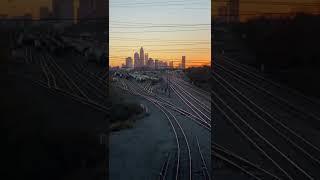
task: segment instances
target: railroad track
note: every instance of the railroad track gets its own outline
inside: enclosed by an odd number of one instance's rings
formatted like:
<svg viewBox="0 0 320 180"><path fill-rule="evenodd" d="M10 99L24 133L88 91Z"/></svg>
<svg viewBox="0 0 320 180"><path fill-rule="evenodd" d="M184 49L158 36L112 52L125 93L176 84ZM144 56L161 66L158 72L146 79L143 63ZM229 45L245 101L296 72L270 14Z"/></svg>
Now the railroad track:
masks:
<svg viewBox="0 0 320 180"><path fill-rule="evenodd" d="M213 100L212 105L213 103L214 109L215 109L221 113L225 118L242 136L245 140L249 141L249 142L262 157L259 157L259 159L264 159L268 161L262 168L267 169L272 169L273 173L280 174L279 176L284 179L293 179L283 167L276 161L274 157L271 156L270 152L266 152L266 150L269 150L268 144L265 144L265 142L260 140L260 139L264 139L262 135L258 132L249 124L236 112L214 91L212 91L213 97L212 95ZM240 148L241 150L241 147L237 147Z"/></svg>
<svg viewBox="0 0 320 180"><path fill-rule="evenodd" d="M183 115L187 116L188 117L199 125L207 130L211 131L211 124L205 121L201 118L198 117L184 109L179 107L176 105L170 102L170 100L165 99L152 93L150 93L142 90L144 89L139 85L135 83L135 84L131 85L140 89L141 93L140 95L146 97L150 96L150 95L158 101L164 104L165 106L170 108L178 112ZM132 83L133 82L127 81L128 83Z"/></svg>
<svg viewBox="0 0 320 180"><path fill-rule="evenodd" d="M275 93L279 91L283 87L259 75L242 70L244 69L234 68L238 66L232 66L225 63L216 63L216 70L220 72L222 71L225 73L229 74L234 77L235 77L240 81L246 84L246 86L253 88L268 96L268 98L272 99L274 103L280 106L286 107L286 111L287 111L309 121L314 126L319 126L320 119L319 110L320 112L320 107L318 103L303 95L299 95L298 93L289 94L296 91L288 89L281 91L285 91L279 94Z"/></svg>
<svg viewBox="0 0 320 180"><path fill-rule="evenodd" d="M205 180L211 180L211 175L207 166L207 164L204 158L204 156L202 152L201 147L199 143L198 137L196 135L196 140L198 149L202 164L202 171L204 179Z"/></svg>
<svg viewBox="0 0 320 180"><path fill-rule="evenodd" d="M201 114L209 123L211 120L211 107L208 105L204 103L198 98L190 92L184 87L175 80L172 80L171 83L175 90L174 91L179 93L179 95L183 95L178 97L185 97L184 99L188 102L198 107L198 108L195 109ZM187 96L190 99L188 100L187 101ZM172 79L174 79L173 77ZM206 112L203 112L204 111Z"/></svg>
<svg viewBox="0 0 320 180"><path fill-rule="evenodd" d="M237 99L241 101L242 105L247 107L247 109L256 115L257 119L261 120L265 125L271 127L274 133L278 134L281 138L285 139L295 150L299 151L303 154L309 158L309 160L313 161L319 165L320 165L320 160L317 158L320 157L320 148L311 142L279 120L277 119L271 114L267 112L248 98L228 82L221 77L217 73L213 78L216 82L220 84L228 91Z"/></svg>
<svg viewBox="0 0 320 180"><path fill-rule="evenodd" d="M189 144L189 142L184 130L181 125L180 123L169 109L164 106L158 101L154 99L147 96L143 96L138 90L131 87L129 91L137 95L141 95L146 99L155 105L166 117L170 124L172 130L173 130L176 142L176 145L177 149L175 155L172 155L172 157L167 163L166 161L167 167L168 165L165 175L167 176L164 176L163 169L161 169L160 174L161 174L160 179L191 180L192 178L192 163L191 150ZM169 163L173 161L175 163Z"/></svg>
<svg viewBox="0 0 320 180"><path fill-rule="evenodd" d="M230 151L223 149L219 145L215 144L216 145L212 148L215 150L213 155L224 161L224 162L233 167L235 167L252 177L256 179L266 179L264 178L269 177L272 179L280 179L280 178L266 170L265 170L257 165L237 155L236 155ZM205 165L204 166L202 170L203 170L203 179L209 179L209 172L206 172L207 169ZM201 154L201 150L199 147L198 141L197 141L199 152ZM137 88L138 87L135 83L131 85ZM161 174L164 172L162 167ZM205 163L202 159L203 164L205 164ZM164 177L160 177L161 180ZM166 162L165 160L164 164L164 166ZM202 155L200 155L200 156L204 157Z"/></svg>
<svg viewBox="0 0 320 180"><path fill-rule="evenodd" d="M76 101L89 106L97 110L102 111L109 114L109 109L106 104L102 105L91 99L84 93L83 89L79 87L77 83L74 82L74 78L70 77L55 61L53 57L46 53L39 53L35 56L31 55L34 60L31 62L38 64L44 78L40 79L41 80L36 80L36 78L26 78L36 84L47 89L52 93L56 93L70 98Z"/></svg>
<svg viewBox="0 0 320 180"><path fill-rule="evenodd" d="M202 110L201 111L199 107L196 107L196 105L186 98L185 92L183 92L183 90L179 92L179 89L175 87L173 86L175 85L170 85L170 87L177 96L181 99L183 103L189 107L191 111L192 110L193 111L195 116L199 117L201 120L206 122L209 123L211 122L211 117L208 116L210 115L206 115Z"/></svg>
<svg viewBox="0 0 320 180"><path fill-rule="evenodd" d="M216 158L215 161L218 159L222 161L227 165L225 166L230 166L237 169L242 172L246 174L252 178L257 180L268 179L275 179L280 180L280 178L274 174L270 173L269 171L262 168L258 165L253 163L242 157L228 150L216 143L212 143L212 155Z"/></svg>
<svg viewBox="0 0 320 180"><path fill-rule="evenodd" d="M179 78L173 78L173 80L174 80L178 83L185 86L191 91L199 95L204 99L210 103L207 104L210 104L211 100L211 96L210 92L208 92L193 85Z"/></svg>
<svg viewBox="0 0 320 180"><path fill-rule="evenodd" d="M281 128L286 132L296 137L297 141L302 141L312 147L310 150L314 150L319 151L319 145L318 141L319 135L316 130L319 123L314 122L313 120L311 124L305 122L310 122L309 118L303 114L294 111L288 107L279 104L276 99L268 98L269 96L260 91L256 88L247 84L247 83L227 73L218 67L216 69L216 78L223 77L222 81L229 82L229 90L235 89L237 90L236 94L243 94L238 97L243 97L244 101L250 106L261 114L267 119L271 119L270 121L274 123ZM231 82L233 84L230 86ZM312 124L316 123L315 125Z"/></svg>
<svg viewBox="0 0 320 180"><path fill-rule="evenodd" d="M280 84L269 79L260 74L257 70L245 65L241 64L230 58L225 56L221 56L224 60L222 62L227 64L233 68L236 69L237 72L241 72L241 74L245 74L245 76L251 76L251 78L255 80L256 84L257 83L259 82L259 86L263 87L266 89L270 89L270 91L278 92L280 96L285 97L285 99L294 100L301 103L300 106L306 107L304 106L312 105L309 107L319 107L314 111L318 112L320 107L320 101L318 100L313 99L305 95L298 91Z"/></svg>
<svg viewBox="0 0 320 180"><path fill-rule="evenodd" d="M216 65L215 73L212 75L215 83L213 94L213 99L218 103L214 103L219 110L224 113L225 117L229 116L229 120L241 133L270 163L268 166L273 165L277 170L276 174L282 178L293 179L316 179L319 175L317 171L320 162L318 158L320 152L318 146L291 128L286 124L279 120L279 116L275 116L279 111L277 113L275 108L273 113L269 113L264 106L260 106L254 102L254 98L258 96L256 92L251 91L246 87L247 83L242 83L242 89L239 89L241 81L250 82L246 79L240 79L237 74L219 65ZM274 108L272 103L268 104L269 107ZM261 97L260 101L267 101L262 98ZM238 84L238 86L234 86L234 84ZM259 96L263 97L263 93Z"/></svg>

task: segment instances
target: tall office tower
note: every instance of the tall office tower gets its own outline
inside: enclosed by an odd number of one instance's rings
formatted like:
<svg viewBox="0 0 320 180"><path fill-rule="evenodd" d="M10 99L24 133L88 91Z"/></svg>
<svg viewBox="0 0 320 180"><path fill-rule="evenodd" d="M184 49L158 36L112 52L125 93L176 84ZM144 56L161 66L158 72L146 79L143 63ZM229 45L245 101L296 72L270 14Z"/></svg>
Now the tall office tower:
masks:
<svg viewBox="0 0 320 180"><path fill-rule="evenodd" d="M47 7L40 7L39 12L40 19L45 19L49 18L50 14L49 8Z"/></svg>
<svg viewBox="0 0 320 180"><path fill-rule="evenodd" d="M134 54L134 68L140 68L140 61L139 54L140 53L136 52Z"/></svg>
<svg viewBox="0 0 320 180"><path fill-rule="evenodd" d="M99 18L104 18L108 16L108 0L96 0L96 4L95 2L96 8L96 17Z"/></svg>
<svg viewBox="0 0 320 180"><path fill-rule="evenodd" d="M140 63L141 67L144 66L144 51L142 46L140 49Z"/></svg>
<svg viewBox="0 0 320 180"><path fill-rule="evenodd" d="M169 64L170 68L173 69L173 61L170 61Z"/></svg>
<svg viewBox="0 0 320 180"><path fill-rule="evenodd" d="M154 65L155 69L157 69L159 68L159 60L157 59L155 59L155 64L154 62L155 67Z"/></svg>
<svg viewBox="0 0 320 180"><path fill-rule="evenodd" d="M133 66L133 61L131 57L127 57L126 60L126 64L124 65L128 68L132 68Z"/></svg>
<svg viewBox="0 0 320 180"><path fill-rule="evenodd" d="M148 53L145 53L145 59L144 57L145 63L144 63L146 67L147 65L147 63L149 59L148 57Z"/></svg>
<svg viewBox="0 0 320 180"><path fill-rule="evenodd" d="M229 12L228 11L229 18L229 22L239 22L239 0L229 0L227 4Z"/></svg>
<svg viewBox="0 0 320 180"><path fill-rule="evenodd" d="M148 66L150 69L154 69L155 67L155 63L153 59L151 58L149 58L148 61Z"/></svg>
<svg viewBox="0 0 320 180"><path fill-rule="evenodd" d="M62 19L70 19L66 21L59 21L56 23L63 26L67 26L75 23L74 19L74 5L73 0L52 0L52 12L53 18Z"/></svg>
<svg viewBox="0 0 320 180"><path fill-rule="evenodd" d="M79 0L78 17L79 20L81 21L87 18L93 18L93 17L95 13L95 0Z"/></svg>
<svg viewBox="0 0 320 180"><path fill-rule="evenodd" d="M73 19L74 17L74 1L72 0L52 0L52 4L53 14L54 18L63 19ZM70 20L71 21L64 21L62 22L72 23L74 22Z"/></svg>
<svg viewBox="0 0 320 180"><path fill-rule="evenodd" d="M182 56L181 68L184 69L185 69L186 65L185 67L186 63L186 57L184 56Z"/></svg>
<svg viewBox="0 0 320 180"><path fill-rule="evenodd" d="M226 6L222 6L218 8L218 16L219 20L223 22L227 22L228 12L227 7Z"/></svg>

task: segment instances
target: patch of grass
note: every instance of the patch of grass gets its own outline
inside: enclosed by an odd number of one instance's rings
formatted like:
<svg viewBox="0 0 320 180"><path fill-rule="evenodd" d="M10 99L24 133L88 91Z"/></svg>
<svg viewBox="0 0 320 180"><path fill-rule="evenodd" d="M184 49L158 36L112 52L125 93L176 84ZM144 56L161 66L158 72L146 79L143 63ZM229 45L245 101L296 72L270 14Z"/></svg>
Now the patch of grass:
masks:
<svg viewBox="0 0 320 180"><path fill-rule="evenodd" d="M110 124L111 122L110 129L113 131L117 131L121 129L125 129L130 128L132 127L134 122L137 118L138 117L144 113L144 111L142 107L138 104L132 102L128 102L120 93L115 92L115 90L111 88L110 92L111 96L110 95L111 101L111 105Z"/></svg>

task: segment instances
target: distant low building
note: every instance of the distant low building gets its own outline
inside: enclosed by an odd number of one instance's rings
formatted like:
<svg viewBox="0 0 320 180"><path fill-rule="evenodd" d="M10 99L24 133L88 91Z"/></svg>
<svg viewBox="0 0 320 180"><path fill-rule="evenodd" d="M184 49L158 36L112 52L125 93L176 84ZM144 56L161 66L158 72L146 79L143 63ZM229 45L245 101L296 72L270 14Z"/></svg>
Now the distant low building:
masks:
<svg viewBox="0 0 320 180"><path fill-rule="evenodd" d="M151 58L149 58L146 65L149 69L155 69L155 63L153 59Z"/></svg>
<svg viewBox="0 0 320 180"><path fill-rule="evenodd" d="M48 19L50 16L50 12L48 7L40 7L39 11L39 15L41 20Z"/></svg>
<svg viewBox="0 0 320 180"><path fill-rule="evenodd" d="M173 61L171 61L169 62L169 66L172 70L174 68L173 63Z"/></svg>
<svg viewBox="0 0 320 180"><path fill-rule="evenodd" d="M155 69L159 69L159 60L157 59L155 59Z"/></svg>
<svg viewBox="0 0 320 180"><path fill-rule="evenodd" d="M133 61L131 57L127 57L125 61L127 61L125 63L125 67L128 68L133 68Z"/></svg>
<svg viewBox="0 0 320 180"><path fill-rule="evenodd" d="M184 56L182 56L181 67L181 69L185 69L186 67L186 57Z"/></svg>

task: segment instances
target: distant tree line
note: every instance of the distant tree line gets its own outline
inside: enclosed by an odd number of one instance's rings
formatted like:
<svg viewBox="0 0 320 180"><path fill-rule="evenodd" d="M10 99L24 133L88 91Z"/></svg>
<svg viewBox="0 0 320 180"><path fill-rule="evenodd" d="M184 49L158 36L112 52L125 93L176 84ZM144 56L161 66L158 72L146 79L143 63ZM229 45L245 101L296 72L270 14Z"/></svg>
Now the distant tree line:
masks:
<svg viewBox="0 0 320 180"><path fill-rule="evenodd" d="M318 48L320 40L320 16L301 13L297 13L294 17L278 18L273 18L261 17L250 20L246 23L242 23L235 27L235 31L240 34L242 38L244 38L247 45L255 54L257 58L257 63L263 63L268 67L273 69L284 68L294 68L310 66L311 67L319 67L320 52Z"/></svg>
<svg viewBox="0 0 320 180"><path fill-rule="evenodd" d="M185 70L187 76L193 84L199 87L209 91L210 89L210 80L211 68L208 66L204 66L202 67L192 67Z"/></svg>

